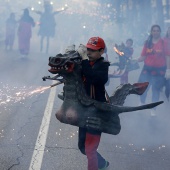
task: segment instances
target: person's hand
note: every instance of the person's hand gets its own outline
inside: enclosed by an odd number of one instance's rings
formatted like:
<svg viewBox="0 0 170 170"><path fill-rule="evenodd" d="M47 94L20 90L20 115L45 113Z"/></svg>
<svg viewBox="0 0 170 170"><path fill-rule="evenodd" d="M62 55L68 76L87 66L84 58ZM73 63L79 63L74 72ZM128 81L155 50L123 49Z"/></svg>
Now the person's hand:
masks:
<svg viewBox="0 0 170 170"><path fill-rule="evenodd" d="M167 69L165 75L165 77L167 80L170 79L170 69Z"/></svg>
<svg viewBox="0 0 170 170"><path fill-rule="evenodd" d="M77 51L80 55L82 58L82 60L84 60L88 59L87 53L87 49L85 45L81 44L80 44L78 49L77 50Z"/></svg>
<svg viewBox="0 0 170 170"><path fill-rule="evenodd" d="M67 46L67 48L65 50L65 54L69 53L70 51L74 51L75 49L75 45L73 44L69 46Z"/></svg>

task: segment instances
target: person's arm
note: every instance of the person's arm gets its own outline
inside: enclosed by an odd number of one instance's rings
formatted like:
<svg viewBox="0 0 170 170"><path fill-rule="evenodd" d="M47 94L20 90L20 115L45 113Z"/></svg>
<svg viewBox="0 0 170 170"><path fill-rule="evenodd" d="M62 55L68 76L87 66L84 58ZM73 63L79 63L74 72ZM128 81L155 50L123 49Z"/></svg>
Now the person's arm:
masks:
<svg viewBox="0 0 170 170"><path fill-rule="evenodd" d="M41 13L43 12L39 11L34 10L35 13L41 15L43 14Z"/></svg>
<svg viewBox="0 0 170 170"><path fill-rule="evenodd" d="M138 59L137 61L139 62L143 62L145 60L146 56L146 46L145 44L142 50L141 55Z"/></svg>
<svg viewBox="0 0 170 170"><path fill-rule="evenodd" d="M63 11L63 10L59 11L55 11L54 10L53 15L55 15Z"/></svg>
<svg viewBox="0 0 170 170"><path fill-rule="evenodd" d="M53 12L53 15L55 15L66 10L68 8L66 7L60 10L57 10Z"/></svg>

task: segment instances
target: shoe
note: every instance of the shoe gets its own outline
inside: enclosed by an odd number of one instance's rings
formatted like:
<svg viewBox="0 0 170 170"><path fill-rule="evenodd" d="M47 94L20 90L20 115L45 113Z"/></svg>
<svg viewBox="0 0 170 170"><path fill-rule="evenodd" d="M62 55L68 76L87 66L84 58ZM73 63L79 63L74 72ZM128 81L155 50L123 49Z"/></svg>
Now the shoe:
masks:
<svg viewBox="0 0 170 170"><path fill-rule="evenodd" d="M156 111L157 110L151 109L151 113L150 111L151 116L156 116Z"/></svg>
<svg viewBox="0 0 170 170"><path fill-rule="evenodd" d="M106 170L109 165L109 162L107 161L105 161L105 166L102 168L97 169L99 170Z"/></svg>

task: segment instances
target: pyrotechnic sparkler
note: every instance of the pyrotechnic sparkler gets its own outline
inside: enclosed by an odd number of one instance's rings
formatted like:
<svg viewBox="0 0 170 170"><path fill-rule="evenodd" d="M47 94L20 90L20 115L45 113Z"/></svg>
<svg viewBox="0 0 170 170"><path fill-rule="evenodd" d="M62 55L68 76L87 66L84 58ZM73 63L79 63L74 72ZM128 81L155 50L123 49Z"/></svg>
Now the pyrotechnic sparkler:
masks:
<svg viewBox="0 0 170 170"><path fill-rule="evenodd" d="M114 51L120 56L123 56L124 54L125 53L120 51L115 47L113 47Z"/></svg>
<svg viewBox="0 0 170 170"><path fill-rule="evenodd" d="M28 87L24 86L19 88L20 87L11 87L8 85L3 85L3 86L0 90L0 105L5 105L9 103L10 102L16 103L17 102L21 102L19 101L24 100L28 97L31 97L36 94L40 94L45 92L46 90L59 84L60 84L62 83L58 82L54 84L49 86L41 87L41 86L34 89L31 89L34 87Z"/></svg>

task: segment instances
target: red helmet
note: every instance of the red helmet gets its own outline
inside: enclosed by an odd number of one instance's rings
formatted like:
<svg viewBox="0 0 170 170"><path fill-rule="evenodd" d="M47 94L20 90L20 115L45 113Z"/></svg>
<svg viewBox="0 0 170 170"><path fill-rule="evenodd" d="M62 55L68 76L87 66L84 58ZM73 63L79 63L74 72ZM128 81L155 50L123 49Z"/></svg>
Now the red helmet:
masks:
<svg viewBox="0 0 170 170"><path fill-rule="evenodd" d="M94 50L105 49L105 43L103 39L99 37L91 37L88 41L86 45L86 47Z"/></svg>

